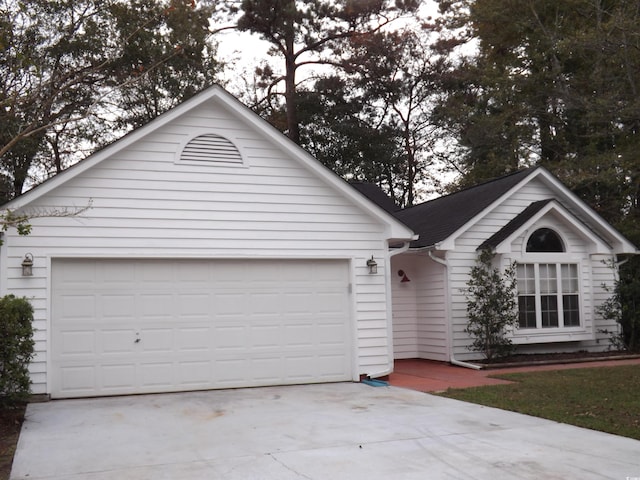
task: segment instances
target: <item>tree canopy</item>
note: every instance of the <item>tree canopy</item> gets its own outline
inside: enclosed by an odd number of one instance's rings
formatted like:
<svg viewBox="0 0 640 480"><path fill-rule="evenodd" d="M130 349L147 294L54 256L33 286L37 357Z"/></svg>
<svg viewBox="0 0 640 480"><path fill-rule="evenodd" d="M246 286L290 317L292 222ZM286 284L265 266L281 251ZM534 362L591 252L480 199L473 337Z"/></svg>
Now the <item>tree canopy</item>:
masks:
<svg viewBox="0 0 640 480"><path fill-rule="evenodd" d="M550 0L463 0L439 2L449 27L458 29L462 41L472 40L477 46L477 54L460 60L459 64L441 77L442 96L433 118L456 137L459 148L455 154L461 174L459 185L464 186L505 174L524 165L539 164L545 166L608 220L637 241L640 227L640 46L640 12L637 1L570 0L561 2Z"/></svg>
<svg viewBox="0 0 640 480"><path fill-rule="evenodd" d="M25 184L38 182L29 176L36 174L42 179L58 172L80 157L87 148L94 148L112 139L111 132L122 132L146 122L194 93L212 81L212 76L218 67L212 56L214 46L208 37L210 9L186 0L134 0L130 1L108 0L5 0L0 3L0 154L2 196L6 200L22 193Z"/></svg>
<svg viewBox="0 0 640 480"><path fill-rule="evenodd" d="M270 54L284 61L282 72L278 74L270 67L263 68L262 73L268 83L269 97L274 93L277 84L284 82L284 91L286 123L286 133L295 143L300 143L300 124L297 105L297 89L296 74L301 67L312 65L325 65L341 68L349 68L345 65L343 51L351 39L372 34L379 31L402 14L415 11L420 2L413 0L398 0L394 2L383 0L372 1L344 0L331 2L320 0L241 0L239 9L232 4L231 12L241 12L237 24L238 29L255 33L271 45Z"/></svg>
<svg viewBox="0 0 640 480"><path fill-rule="evenodd" d="M546 167L633 241L640 242L640 17L637 0L437 0L441 14L434 20L425 15L421 0L199 0L0 0L0 182L5 200L21 193L27 185L56 173L121 132L141 125L215 81L223 66L216 59L215 33L228 27L251 33L271 47L252 78L244 78L246 90L232 92L251 101L251 107L342 177L377 183L402 206L416 204L441 177L438 168L444 160L458 175L451 191L537 163Z"/></svg>

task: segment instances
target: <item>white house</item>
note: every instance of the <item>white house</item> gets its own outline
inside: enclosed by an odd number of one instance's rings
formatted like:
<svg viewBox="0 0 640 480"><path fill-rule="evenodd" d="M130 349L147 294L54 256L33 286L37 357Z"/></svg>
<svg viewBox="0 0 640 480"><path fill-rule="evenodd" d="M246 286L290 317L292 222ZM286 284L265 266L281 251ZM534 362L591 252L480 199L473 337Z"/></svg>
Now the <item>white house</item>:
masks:
<svg viewBox="0 0 640 480"><path fill-rule="evenodd" d="M421 358L455 362L479 358L478 354L469 350L470 338L464 331L467 321L465 287L479 250L489 248L497 253L496 260L504 268L517 261L519 326L510 337L521 353L557 351L604 351L609 345L609 334L602 331L617 331L618 325L605 321L597 315L597 307L611 294L603 286L613 287L616 276L617 255L638 253L635 247L545 169L538 167L523 170L489 182L397 212L395 216L420 235L408 251L392 258L393 320L395 358Z"/></svg>
<svg viewBox="0 0 640 480"><path fill-rule="evenodd" d="M379 376L391 372L393 361L389 274L390 246L417 238L410 229L356 191L219 87L212 87L4 206L14 212L46 214L31 221L33 229L28 237L5 231L0 254L0 293L29 297L35 309L36 356L31 366L32 392L57 398L271 385L359 380L361 375ZM88 210L75 217L46 216L53 211L89 206ZM25 257L33 258L33 276L24 276L21 265ZM367 263L372 259L378 266L375 274Z"/></svg>
<svg viewBox="0 0 640 480"><path fill-rule="evenodd" d="M608 338L598 330L615 327L596 318L595 308L607 295L601 284L614 282L614 271L603 262L615 262L618 254L636 253L636 248L542 168L530 169L399 212L377 188L346 183L219 87L210 88L4 206L14 212L34 215L31 235L21 237L12 229L4 233L0 254L0 293L29 297L35 309L36 356L31 365L32 392L58 398L357 380L363 376L380 377L392 372L394 358L423 358L455 362L472 358L464 331L466 307L463 290L480 246L493 247L503 265L519 262L523 324L512 337L523 349L604 349ZM61 217L50 213L89 206L77 216ZM33 261L32 276L21 267L26 258Z"/></svg>

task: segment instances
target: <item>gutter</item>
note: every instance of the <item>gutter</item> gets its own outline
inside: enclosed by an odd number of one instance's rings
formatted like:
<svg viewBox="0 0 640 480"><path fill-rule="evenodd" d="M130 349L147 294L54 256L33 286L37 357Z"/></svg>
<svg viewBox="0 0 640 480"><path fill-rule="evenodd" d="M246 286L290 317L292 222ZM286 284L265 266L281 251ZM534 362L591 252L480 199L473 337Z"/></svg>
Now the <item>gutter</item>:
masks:
<svg viewBox="0 0 640 480"><path fill-rule="evenodd" d="M403 241L403 246L399 248L392 250L387 251L389 252L388 257L389 259L394 256L405 252L409 249L411 241L405 241L404 243Z"/></svg>
<svg viewBox="0 0 640 480"><path fill-rule="evenodd" d="M482 367L478 365L458 360L455 358L452 344L453 342L453 322L451 321L449 308L446 309L446 320L449 326L449 335L450 341L448 346L449 352L449 362L454 365L475 370L480 370ZM435 262L444 266L447 272L446 293L446 306L448 307L451 303L449 296L449 278L448 280L449 265L447 261L433 255L433 248L426 248L429 258Z"/></svg>

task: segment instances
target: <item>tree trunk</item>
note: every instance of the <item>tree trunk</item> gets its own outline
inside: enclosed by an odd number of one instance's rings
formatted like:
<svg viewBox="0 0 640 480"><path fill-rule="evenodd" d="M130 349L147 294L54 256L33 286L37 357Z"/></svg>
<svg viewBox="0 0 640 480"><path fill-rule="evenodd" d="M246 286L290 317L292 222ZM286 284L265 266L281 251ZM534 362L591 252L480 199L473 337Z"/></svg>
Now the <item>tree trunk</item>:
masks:
<svg viewBox="0 0 640 480"><path fill-rule="evenodd" d="M285 87L286 118L287 120L287 136L297 144L300 144L299 124L297 112L296 89L295 75L297 66L295 60L293 40L293 35L287 37L286 42L286 49L287 47L286 58Z"/></svg>

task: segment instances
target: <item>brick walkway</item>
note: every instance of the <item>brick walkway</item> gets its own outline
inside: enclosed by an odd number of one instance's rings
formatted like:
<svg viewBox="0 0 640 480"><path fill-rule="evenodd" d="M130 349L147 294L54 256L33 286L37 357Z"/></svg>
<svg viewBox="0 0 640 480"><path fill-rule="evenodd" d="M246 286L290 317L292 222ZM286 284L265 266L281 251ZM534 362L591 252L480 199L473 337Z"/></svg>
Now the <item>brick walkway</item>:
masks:
<svg viewBox="0 0 640 480"><path fill-rule="evenodd" d="M443 391L449 388L464 388L489 385L507 384L511 382L488 377L496 374L538 371L601 367L605 366L640 365L640 358L611 360L575 363L517 367L496 369L478 370L455 366L448 363L421 359L395 360L395 371L390 375L388 380L391 385L425 392L434 392Z"/></svg>

